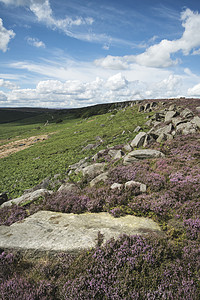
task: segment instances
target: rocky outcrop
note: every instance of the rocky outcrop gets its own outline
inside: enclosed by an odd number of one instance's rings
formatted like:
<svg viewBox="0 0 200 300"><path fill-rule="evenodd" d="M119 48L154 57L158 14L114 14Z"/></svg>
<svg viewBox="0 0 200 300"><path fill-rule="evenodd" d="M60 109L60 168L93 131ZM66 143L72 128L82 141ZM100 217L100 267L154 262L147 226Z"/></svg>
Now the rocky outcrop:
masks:
<svg viewBox="0 0 200 300"><path fill-rule="evenodd" d="M27 193L18 198L13 199L6 202L1 205L1 207L10 206L13 204L20 205L27 203L29 203L33 202L37 200L41 197L44 197L49 195L53 193L53 191L48 190L44 189L40 189L30 193Z"/></svg>
<svg viewBox="0 0 200 300"><path fill-rule="evenodd" d="M124 158L123 164L125 165L130 164L139 159L139 160L144 159L148 159L164 157L164 154L161 152L156 150L148 149L144 149L142 150L136 150L131 152L127 155Z"/></svg>
<svg viewBox="0 0 200 300"><path fill-rule="evenodd" d="M125 183L125 189L128 188L138 187L140 188L140 192L144 193L145 191L146 193L147 187L146 185L139 182L137 182L132 180Z"/></svg>
<svg viewBox="0 0 200 300"><path fill-rule="evenodd" d="M132 144L130 144L132 148L136 148L135 147L137 148L143 146L145 140L146 134L145 132L141 132L139 133L138 133L131 143Z"/></svg>
<svg viewBox="0 0 200 300"><path fill-rule="evenodd" d="M97 163L90 165L82 169L82 173L84 177L88 177L92 179L96 177L102 173L103 173L105 167L105 163Z"/></svg>
<svg viewBox="0 0 200 300"><path fill-rule="evenodd" d="M111 156L113 160L120 159L124 156L124 152L121 150L117 150L111 149L110 151L109 149L108 155L110 155Z"/></svg>
<svg viewBox="0 0 200 300"><path fill-rule="evenodd" d="M76 214L65 214L56 212L44 211L40 211L22 221L15 223L10 226L0 226L0 249L14 249L26 251L46 251L50 252L59 251L64 251L70 253L76 254L84 250L90 249L96 246L99 233L102 233L103 243L112 238L117 238L122 234L134 235L136 234L143 235L151 232L155 232L161 235L161 230L157 223L150 219L142 217L137 217L128 215L124 217L116 218L107 213L86 213L78 215Z"/></svg>
<svg viewBox="0 0 200 300"><path fill-rule="evenodd" d="M63 184L59 187L58 192L77 192L79 190L77 186L75 184L68 182Z"/></svg>
<svg viewBox="0 0 200 300"><path fill-rule="evenodd" d="M92 187L99 183L100 182L105 182L108 178L108 172L105 172L101 174L94 178L90 183L90 187Z"/></svg>
<svg viewBox="0 0 200 300"><path fill-rule="evenodd" d="M110 188L113 190L118 189L119 189L119 190L123 188L123 184L117 183L113 183Z"/></svg>

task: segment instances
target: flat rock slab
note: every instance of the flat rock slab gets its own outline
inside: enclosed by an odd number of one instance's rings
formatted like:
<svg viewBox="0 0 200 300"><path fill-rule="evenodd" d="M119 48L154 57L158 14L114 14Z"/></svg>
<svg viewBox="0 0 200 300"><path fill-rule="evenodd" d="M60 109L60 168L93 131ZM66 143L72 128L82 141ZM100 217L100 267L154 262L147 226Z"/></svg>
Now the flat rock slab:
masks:
<svg viewBox="0 0 200 300"><path fill-rule="evenodd" d="M89 249L96 246L98 233L99 231L104 237L104 242L112 238L112 237L117 238L122 234L134 235L137 234L142 235L153 231L154 232L161 233L160 226L150 219L142 217L137 217L128 215L124 217L116 218L107 213L95 213L73 214L68 214L46 211L40 211L22 221L14 223L10 226L0 226L0 248L4 249L45 251L64 251L70 253L75 254L83 250Z"/></svg>

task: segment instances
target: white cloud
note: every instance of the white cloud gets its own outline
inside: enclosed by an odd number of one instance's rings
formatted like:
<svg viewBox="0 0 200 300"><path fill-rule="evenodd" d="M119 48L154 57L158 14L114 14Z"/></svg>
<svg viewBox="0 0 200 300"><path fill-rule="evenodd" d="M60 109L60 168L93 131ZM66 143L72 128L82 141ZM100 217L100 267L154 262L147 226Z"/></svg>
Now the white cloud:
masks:
<svg viewBox="0 0 200 300"><path fill-rule="evenodd" d="M8 30L3 26L3 22L1 18L0 19L0 50L3 50L1 51L6 52L8 48L8 44L13 37L14 39L15 33L12 31L14 30Z"/></svg>
<svg viewBox="0 0 200 300"><path fill-rule="evenodd" d="M28 44L38 48L45 48L46 47L44 43L44 42L41 41L37 38L28 37L27 40Z"/></svg>
<svg viewBox="0 0 200 300"><path fill-rule="evenodd" d="M95 64L104 68L118 69L122 70L128 68L131 64L136 63L142 66L152 67L159 68L166 68L175 65L180 61L177 59L173 60L171 55L180 51L185 55L189 55L192 49L194 54L199 54L199 50L194 49L200 46L200 36L199 32L200 24L200 15L198 12L194 12L187 8L181 15L182 25L184 27L184 31L181 38L176 40L171 40L163 39L160 43L153 45L146 49L146 51L138 55L132 55L120 57L109 56L96 60L95 59Z"/></svg>
<svg viewBox="0 0 200 300"><path fill-rule="evenodd" d="M17 89L18 88L16 84L6 80L2 79L0 79L0 87L5 87L5 88L13 90L13 89Z"/></svg>
<svg viewBox="0 0 200 300"><path fill-rule="evenodd" d="M78 31L73 28L75 27L86 26L90 26L94 23L94 19L91 17L81 18L83 17L75 17L74 19L70 17L67 17L63 19L56 18L53 13L49 0L0 0L0 2L2 2L6 4L7 5L11 5L28 7L34 14L37 18L39 22L42 22L47 26L53 29L54 30L59 29L57 30L62 30L66 35L79 39L91 41L96 40L104 40L107 38L103 35L95 35L86 33L86 34L78 32Z"/></svg>
<svg viewBox="0 0 200 300"><path fill-rule="evenodd" d="M183 89L182 87L183 83L183 78L180 76L171 74L170 76L160 81L150 85L150 83L145 93L147 97L156 98L162 97L166 98L171 97L177 97L178 95L182 95Z"/></svg>
<svg viewBox="0 0 200 300"><path fill-rule="evenodd" d="M1 102L5 105L7 101L7 97L5 93L1 91L0 92L0 104Z"/></svg>
<svg viewBox="0 0 200 300"><path fill-rule="evenodd" d="M128 84L128 82L124 76L120 73L119 73L112 76L109 78L108 79L105 86L109 89L113 91L116 91L126 88Z"/></svg>
<svg viewBox="0 0 200 300"><path fill-rule="evenodd" d="M69 80L65 81L55 80L44 80L39 82L34 89L15 89L7 93L4 93L4 97L6 96L7 102L10 105L24 106L57 107L77 107L90 105L100 103L127 101L129 100L149 98L158 98L175 97L179 95L183 95L183 84L182 86L183 77L171 74L167 78L154 83L137 81L129 81L121 72L103 79L98 77L94 80L86 82L79 80Z"/></svg>
<svg viewBox="0 0 200 300"><path fill-rule="evenodd" d="M128 64L130 60L129 60L128 56L126 60L126 57L113 56L109 55L107 57L95 60L94 62L96 66L100 66L107 69L120 70L124 70L129 68Z"/></svg>
<svg viewBox="0 0 200 300"><path fill-rule="evenodd" d="M200 97L200 83L196 84L198 85L193 86L193 87L188 89L188 95L191 96L195 96Z"/></svg>

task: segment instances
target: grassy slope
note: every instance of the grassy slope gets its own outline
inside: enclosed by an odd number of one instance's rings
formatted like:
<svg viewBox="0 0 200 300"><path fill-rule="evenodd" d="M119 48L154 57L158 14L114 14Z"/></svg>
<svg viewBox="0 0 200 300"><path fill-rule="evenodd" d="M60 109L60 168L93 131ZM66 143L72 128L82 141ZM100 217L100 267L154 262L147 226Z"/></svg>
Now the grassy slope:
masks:
<svg viewBox="0 0 200 300"><path fill-rule="evenodd" d="M4 140L7 136L18 140L26 137L35 136L43 134L54 133L49 139L41 143L37 143L29 148L9 156L1 160L0 171L0 191L8 191L11 198L16 197L22 194L24 190L38 184L41 180L50 175L60 174L64 177L68 165L72 164L87 156L94 154L97 150L81 152L80 149L90 143L96 143L96 137L99 136L105 141L98 149L102 149L106 147L124 143L132 139L135 135L133 131L137 125L143 125L146 115L137 112L137 107L125 109L126 111L121 110L116 113L114 117L110 117L112 113L108 113L101 115L96 115L87 119L75 118L71 115L61 115L63 122L59 124L51 123L47 126L40 122L46 120L46 115L41 121L41 116L36 117L33 125L33 119L24 120L19 122L3 124L0 127L0 135ZM122 134L123 130L126 133ZM5 141L2 144L9 142Z"/></svg>

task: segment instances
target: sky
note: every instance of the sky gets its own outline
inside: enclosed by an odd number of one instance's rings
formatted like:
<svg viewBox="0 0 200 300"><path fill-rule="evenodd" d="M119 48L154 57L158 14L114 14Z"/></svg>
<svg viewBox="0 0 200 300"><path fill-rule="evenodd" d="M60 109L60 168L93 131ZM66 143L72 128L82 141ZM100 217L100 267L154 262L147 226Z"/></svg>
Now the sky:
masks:
<svg viewBox="0 0 200 300"><path fill-rule="evenodd" d="M0 0L0 107L32 107L65 108L82 107L96 104L123 101L147 99L183 97L196 98L200 97L200 0L192 0L83 0Z"/></svg>

